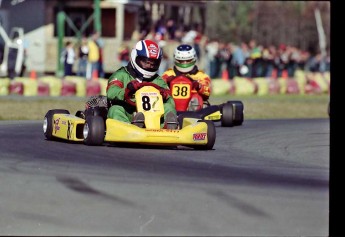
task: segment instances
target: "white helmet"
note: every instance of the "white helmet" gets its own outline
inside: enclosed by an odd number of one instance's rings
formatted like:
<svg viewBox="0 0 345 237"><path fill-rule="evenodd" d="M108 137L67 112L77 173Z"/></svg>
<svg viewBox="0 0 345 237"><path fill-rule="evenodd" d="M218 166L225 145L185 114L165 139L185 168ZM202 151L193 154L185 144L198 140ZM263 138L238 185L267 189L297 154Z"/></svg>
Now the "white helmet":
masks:
<svg viewBox="0 0 345 237"><path fill-rule="evenodd" d="M162 57L162 51L161 49L156 42L149 40L140 40L136 45L133 49L132 48L130 61L134 69L140 78L151 78L155 75L159 68Z"/></svg>
<svg viewBox="0 0 345 237"><path fill-rule="evenodd" d="M175 66L180 72L187 73L191 71L194 67L197 59L195 49L191 46L187 44L181 44L183 45L179 45L175 50L174 55L174 62Z"/></svg>

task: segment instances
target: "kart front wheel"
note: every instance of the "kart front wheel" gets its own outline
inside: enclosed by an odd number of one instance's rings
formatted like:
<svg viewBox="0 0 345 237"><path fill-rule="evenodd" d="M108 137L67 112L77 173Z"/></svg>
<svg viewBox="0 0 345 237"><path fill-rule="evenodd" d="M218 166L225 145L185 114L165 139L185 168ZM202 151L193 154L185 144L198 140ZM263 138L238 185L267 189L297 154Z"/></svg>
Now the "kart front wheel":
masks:
<svg viewBox="0 0 345 237"><path fill-rule="evenodd" d="M228 103L231 103L233 107L234 115L234 126L238 126L242 125L244 118L244 106L242 102L240 101L228 101Z"/></svg>
<svg viewBox="0 0 345 237"><path fill-rule="evenodd" d="M233 105L230 103L226 103L222 106L221 111L222 115L221 120L221 126L224 127L233 127L234 125L234 114Z"/></svg>
<svg viewBox="0 0 345 237"><path fill-rule="evenodd" d="M52 109L54 110L49 110L46 114L44 118L43 125L43 131L45 136L47 140L52 140L54 139L53 134L53 128L54 124L53 117L55 114L70 114L68 110L62 109Z"/></svg>
<svg viewBox="0 0 345 237"><path fill-rule="evenodd" d="M104 141L105 131L105 125L102 117L98 116L88 116L84 125L83 132L84 142L86 145L93 146L97 146L102 145L103 141Z"/></svg>

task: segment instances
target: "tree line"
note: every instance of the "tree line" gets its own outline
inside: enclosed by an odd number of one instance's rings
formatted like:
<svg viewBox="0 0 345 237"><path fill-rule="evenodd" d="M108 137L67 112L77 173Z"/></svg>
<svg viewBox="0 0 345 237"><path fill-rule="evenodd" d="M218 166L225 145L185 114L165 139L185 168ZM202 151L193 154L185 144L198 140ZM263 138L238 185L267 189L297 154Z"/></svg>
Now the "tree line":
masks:
<svg viewBox="0 0 345 237"><path fill-rule="evenodd" d="M265 45L278 45L282 43L292 45L301 49L316 53L319 49L318 35L315 17L315 9L319 9L322 19L322 23L327 41L327 45L329 49L330 29L330 2L326 1L231 1L209 1L206 8L205 27L204 32L208 37L218 39L227 42L232 42L239 43L243 41L248 42L253 39Z"/></svg>

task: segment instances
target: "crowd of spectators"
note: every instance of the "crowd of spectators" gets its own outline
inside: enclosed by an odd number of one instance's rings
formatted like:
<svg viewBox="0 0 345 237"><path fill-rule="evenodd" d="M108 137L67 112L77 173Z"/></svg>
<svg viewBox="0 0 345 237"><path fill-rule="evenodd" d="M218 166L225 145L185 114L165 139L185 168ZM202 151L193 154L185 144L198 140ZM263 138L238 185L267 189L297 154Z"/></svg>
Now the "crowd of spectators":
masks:
<svg viewBox="0 0 345 237"><path fill-rule="evenodd" d="M64 65L64 76L69 76L74 75L73 68L74 64L77 63L77 68L76 75L87 79L91 79L96 73L98 77L105 77L105 73L103 67L103 50L104 44L98 32L95 32L88 37L83 36L80 43L76 46L73 42L69 41L66 42L60 58Z"/></svg>
<svg viewBox="0 0 345 237"><path fill-rule="evenodd" d="M226 78L231 80L237 76L249 78L248 79L261 77L270 78L294 78L296 70L302 70L306 72L325 72L330 70L330 57L329 50L325 56L315 50L303 50L291 45L282 43L279 45L263 45L253 39L248 42L227 42L201 33L201 25L196 23L189 26L178 27L172 18L167 20L161 18L153 27L148 30L133 34L132 40L137 41L143 39L150 39L158 42L159 46L163 48L164 56L158 73L161 73L173 66L173 58L172 51L168 49L182 43L189 44L194 47L198 58L198 67L201 69L213 79L218 78ZM81 43L77 49L75 61L78 65L76 74L90 79L96 69L99 77L105 77L102 63L103 43L98 33L94 33L88 38L84 37ZM125 66L129 62L130 48L128 43L124 42L115 53L119 62L120 66ZM68 64L68 57L64 57L65 67L65 75L72 73Z"/></svg>
<svg viewBox="0 0 345 237"><path fill-rule="evenodd" d="M330 57L329 50L325 56L315 50L303 50L291 45L282 43L279 45L263 45L253 39L248 42L244 42L237 43L224 41L207 36L201 33L200 24L194 24L190 27L186 26L181 28L176 27L175 21L171 19L165 20L161 19L157 23L149 32L141 32L140 37L142 39L148 38L157 41L162 46L169 45L170 41L176 41L179 43L186 43L192 45L196 50L199 62L199 68L203 69L212 78L218 78L225 77L232 79L237 76L249 78L263 77L270 78L294 78L296 70L303 70L307 72L325 72L330 70ZM162 71L173 65L172 59L172 55L167 55L166 59L168 62L162 65L165 67Z"/></svg>
<svg viewBox="0 0 345 237"><path fill-rule="evenodd" d="M307 72L325 72L330 70L330 59L329 54L322 57L321 53L315 53L308 51L289 45L281 44L278 46L273 45L265 46L257 44L256 40L250 40L248 43L242 42L238 45L232 42L223 42L216 40L211 40L205 44L205 57L206 61L205 65L205 69L212 78L219 78L224 76L223 74L225 70L229 79L239 76L250 78L264 77L269 78L277 78L281 77L286 78L294 78L296 70L303 70Z"/></svg>

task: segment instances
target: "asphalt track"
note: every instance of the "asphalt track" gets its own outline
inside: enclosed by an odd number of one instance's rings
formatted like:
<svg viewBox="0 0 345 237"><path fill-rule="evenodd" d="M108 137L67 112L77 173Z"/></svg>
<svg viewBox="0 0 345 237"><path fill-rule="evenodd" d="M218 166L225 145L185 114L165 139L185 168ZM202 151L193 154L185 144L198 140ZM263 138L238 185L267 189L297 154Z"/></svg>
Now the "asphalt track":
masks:
<svg viewBox="0 0 345 237"><path fill-rule="evenodd" d="M245 120L241 127L223 128L216 124L217 138L213 151L196 151L188 148L170 149L164 147L134 148L123 146L113 146L89 147L82 144L74 144L45 140L42 129L42 121L4 121L0 123L0 235L105 235L188 236L328 236L329 220L329 165L330 125L328 119L293 119L289 120Z"/></svg>

